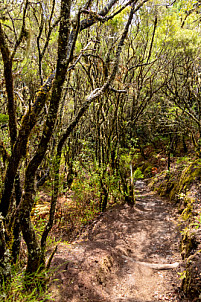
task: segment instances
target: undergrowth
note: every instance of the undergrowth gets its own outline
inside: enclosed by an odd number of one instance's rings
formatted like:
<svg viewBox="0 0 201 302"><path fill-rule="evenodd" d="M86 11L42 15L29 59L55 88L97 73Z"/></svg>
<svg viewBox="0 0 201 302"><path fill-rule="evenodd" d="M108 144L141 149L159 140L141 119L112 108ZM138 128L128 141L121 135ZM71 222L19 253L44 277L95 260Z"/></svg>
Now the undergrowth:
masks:
<svg viewBox="0 0 201 302"><path fill-rule="evenodd" d="M1 301L6 302L23 302L48 301L50 298L50 294L47 289L48 281L49 278L52 273L50 270L45 272L39 272L33 276L25 276L25 267L21 267L18 263L17 265L13 265L12 269L12 273L10 281L2 284L0 291L0 297Z"/></svg>

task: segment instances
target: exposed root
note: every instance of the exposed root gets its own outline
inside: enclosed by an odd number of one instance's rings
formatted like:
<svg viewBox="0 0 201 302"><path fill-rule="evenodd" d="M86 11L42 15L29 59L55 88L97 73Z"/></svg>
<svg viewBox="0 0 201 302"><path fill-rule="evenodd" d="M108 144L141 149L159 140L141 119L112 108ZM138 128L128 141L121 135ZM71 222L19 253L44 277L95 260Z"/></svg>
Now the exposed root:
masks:
<svg viewBox="0 0 201 302"><path fill-rule="evenodd" d="M178 262L176 262L171 264L167 264L161 263L163 264L157 263L153 263L137 261L130 257L123 255L122 256L123 258L129 261L142 265L149 267L153 269L160 270L164 270L176 268L181 264Z"/></svg>

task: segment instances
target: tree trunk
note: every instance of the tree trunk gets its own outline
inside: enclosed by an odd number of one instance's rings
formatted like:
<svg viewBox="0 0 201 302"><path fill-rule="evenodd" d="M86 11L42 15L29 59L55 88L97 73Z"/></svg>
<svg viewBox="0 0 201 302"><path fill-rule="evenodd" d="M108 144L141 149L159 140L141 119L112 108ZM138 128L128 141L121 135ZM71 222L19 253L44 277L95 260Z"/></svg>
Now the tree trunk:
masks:
<svg viewBox="0 0 201 302"><path fill-rule="evenodd" d="M4 219L2 215L0 213L0 283L1 285L6 283L10 280L11 274L11 260L10 253L9 249L6 244L6 236L5 232Z"/></svg>

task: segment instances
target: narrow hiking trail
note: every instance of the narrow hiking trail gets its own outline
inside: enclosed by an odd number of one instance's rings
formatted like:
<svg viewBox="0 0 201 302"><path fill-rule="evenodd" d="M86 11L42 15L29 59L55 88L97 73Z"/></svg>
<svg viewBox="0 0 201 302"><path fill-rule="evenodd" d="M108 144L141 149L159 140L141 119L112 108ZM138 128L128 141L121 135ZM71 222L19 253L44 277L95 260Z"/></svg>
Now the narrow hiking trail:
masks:
<svg viewBox="0 0 201 302"><path fill-rule="evenodd" d="M110 302L117 302L124 301L128 302L189 301L179 297L178 288L179 283L178 276L178 272L182 270L181 265L181 260L179 252L179 241L180 235L176 225L176 211L171 204L163 200L155 193L151 192L144 181L138 181L136 184L136 205L133 209L126 205L122 205L114 208L101 215L98 220L94 221L77 240L71 244L64 243L60 243L56 254L53 261L53 268L59 266L54 276L57 280L53 282L50 287L50 291L54 299L61 302L68 301L77 302L82 301L97 302L101 301Z"/></svg>

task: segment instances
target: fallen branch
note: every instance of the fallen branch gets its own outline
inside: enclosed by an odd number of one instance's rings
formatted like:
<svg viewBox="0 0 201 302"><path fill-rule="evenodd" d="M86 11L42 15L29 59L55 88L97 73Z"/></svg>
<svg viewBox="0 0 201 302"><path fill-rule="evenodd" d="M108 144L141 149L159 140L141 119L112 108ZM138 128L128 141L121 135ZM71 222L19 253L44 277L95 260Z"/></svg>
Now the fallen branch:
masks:
<svg viewBox="0 0 201 302"><path fill-rule="evenodd" d="M123 255L122 254L122 258L123 258L129 261L142 265L146 266L153 269L160 270L164 270L176 268L181 264L179 262L171 263L172 264L159 263L155 263L143 262L135 260L133 258Z"/></svg>

